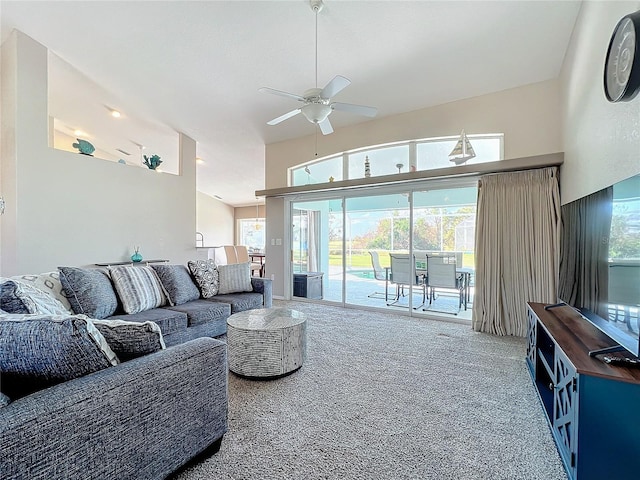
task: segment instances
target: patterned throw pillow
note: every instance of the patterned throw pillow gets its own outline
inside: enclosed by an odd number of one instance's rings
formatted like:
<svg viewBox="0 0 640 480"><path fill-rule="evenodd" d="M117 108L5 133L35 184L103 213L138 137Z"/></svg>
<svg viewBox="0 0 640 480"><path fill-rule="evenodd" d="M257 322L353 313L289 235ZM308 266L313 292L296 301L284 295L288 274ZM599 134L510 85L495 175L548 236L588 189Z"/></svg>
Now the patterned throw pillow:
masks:
<svg viewBox="0 0 640 480"><path fill-rule="evenodd" d="M148 266L120 266L116 267L111 267L109 271L118 296L122 303L123 308L126 313L132 314L162 306L166 303L166 298L161 284L154 270Z"/></svg>
<svg viewBox="0 0 640 480"><path fill-rule="evenodd" d="M99 320L95 319L91 321L104 337L107 343L118 357L120 361L124 361L158 351L166 348L160 328L157 324L151 321L141 322L133 322L122 320Z"/></svg>
<svg viewBox="0 0 640 480"><path fill-rule="evenodd" d="M24 275L14 276L10 278L24 283L28 283L50 295L60 301L67 311L71 312L72 308L64 292L60 279L60 271L53 271L40 274Z"/></svg>
<svg viewBox="0 0 640 480"><path fill-rule="evenodd" d="M251 276L250 263L243 263L218 266L219 276L219 294L224 294L244 292L249 292L254 291L251 282Z"/></svg>
<svg viewBox="0 0 640 480"><path fill-rule="evenodd" d="M0 322L0 371L2 371L2 391L12 399L19 398L32 392L118 364L118 359L91 321L81 316L33 316L7 315Z"/></svg>
<svg viewBox="0 0 640 480"><path fill-rule="evenodd" d="M151 266L157 274L163 286L169 301L172 306L180 305L199 298L200 292L194 283L187 268L182 265L173 265L155 264Z"/></svg>
<svg viewBox="0 0 640 480"><path fill-rule="evenodd" d="M3 288L2 291L3 296L10 291L11 283L13 283L13 287L11 293L13 297L11 300L16 306L20 301L28 313L35 314L67 315L70 313L57 299L37 288L30 283L26 283L15 279L3 279L0 279L1 284L9 283L8 289ZM10 299L4 297L0 304L4 309L10 311L5 303ZM17 313L23 313L23 308L14 308L13 311Z"/></svg>
<svg viewBox="0 0 640 480"><path fill-rule="evenodd" d="M96 318L100 319L108 317L114 314L118 304L116 295L108 275L103 271L99 269L89 269L74 267L58 267L61 283L73 310L77 314L84 314L91 318Z"/></svg>
<svg viewBox="0 0 640 480"><path fill-rule="evenodd" d="M0 392L0 408L4 407L8 405L11 403L11 399L6 395L4 393Z"/></svg>
<svg viewBox="0 0 640 480"><path fill-rule="evenodd" d="M219 286L218 268L212 259L206 260L197 260L188 262L188 267L196 282L200 291L202 298L209 298L218 294Z"/></svg>

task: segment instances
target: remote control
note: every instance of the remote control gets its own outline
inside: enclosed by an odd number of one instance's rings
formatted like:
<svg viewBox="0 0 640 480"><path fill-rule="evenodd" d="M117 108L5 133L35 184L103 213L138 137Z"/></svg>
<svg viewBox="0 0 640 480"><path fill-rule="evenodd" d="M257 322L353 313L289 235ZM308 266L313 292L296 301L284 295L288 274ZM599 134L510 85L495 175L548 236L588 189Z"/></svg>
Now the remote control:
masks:
<svg viewBox="0 0 640 480"><path fill-rule="evenodd" d="M640 359L636 358L619 357L615 356L609 356L607 355L602 357L602 360L606 363L613 365L628 367L640 367Z"/></svg>

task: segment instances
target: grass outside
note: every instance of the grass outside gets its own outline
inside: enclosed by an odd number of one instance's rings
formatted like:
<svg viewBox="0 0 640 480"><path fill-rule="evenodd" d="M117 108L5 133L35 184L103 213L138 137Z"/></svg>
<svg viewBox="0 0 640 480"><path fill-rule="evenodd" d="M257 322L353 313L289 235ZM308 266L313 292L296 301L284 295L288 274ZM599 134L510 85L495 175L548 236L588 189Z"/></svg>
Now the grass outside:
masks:
<svg viewBox="0 0 640 480"><path fill-rule="evenodd" d="M359 250L352 250L351 253L347 252L347 260L346 264L348 270L363 270L372 269L371 257L367 251ZM475 257L474 253L463 253L463 265L461 266L473 268L475 264ZM388 254L390 252L379 250L379 256L381 267L390 267L390 258ZM338 254L329 254L329 265L338 267L342 266L342 255Z"/></svg>

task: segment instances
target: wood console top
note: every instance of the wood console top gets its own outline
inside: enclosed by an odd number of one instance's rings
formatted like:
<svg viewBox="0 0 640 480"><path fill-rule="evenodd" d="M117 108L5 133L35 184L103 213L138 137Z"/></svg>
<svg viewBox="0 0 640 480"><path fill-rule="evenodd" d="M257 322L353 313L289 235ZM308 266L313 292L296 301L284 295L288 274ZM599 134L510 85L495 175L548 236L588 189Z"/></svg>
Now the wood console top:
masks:
<svg viewBox="0 0 640 480"><path fill-rule="evenodd" d="M617 345L616 343L588 321L578 312L569 306L560 306L548 311L543 308L547 305L541 303L527 302L537 316L541 324L558 345L565 353L578 372L578 373L624 381L632 383L640 383L640 369L609 365L596 358L588 356L590 351ZM623 355L622 351L614 355Z"/></svg>

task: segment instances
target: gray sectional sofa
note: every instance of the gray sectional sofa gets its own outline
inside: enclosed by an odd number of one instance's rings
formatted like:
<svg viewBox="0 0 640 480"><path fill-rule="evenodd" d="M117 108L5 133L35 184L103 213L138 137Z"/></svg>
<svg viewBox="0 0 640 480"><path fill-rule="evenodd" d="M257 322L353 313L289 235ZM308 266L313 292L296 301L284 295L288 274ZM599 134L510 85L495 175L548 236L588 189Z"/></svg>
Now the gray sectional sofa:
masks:
<svg viewBox="0 0 640 480"><path fill-rule="evenodd" d="M271 280L250 277L243 267L215 268L212 276L211 265L200 265L201 269L166 265L153 269L143 266L107 271L61 267L58 272L0 279L0 479L163 479L198 456L217 452L227 428L227 385L226 318L237 311L271 306Z"/></svg>

